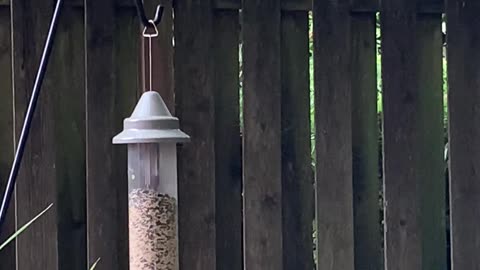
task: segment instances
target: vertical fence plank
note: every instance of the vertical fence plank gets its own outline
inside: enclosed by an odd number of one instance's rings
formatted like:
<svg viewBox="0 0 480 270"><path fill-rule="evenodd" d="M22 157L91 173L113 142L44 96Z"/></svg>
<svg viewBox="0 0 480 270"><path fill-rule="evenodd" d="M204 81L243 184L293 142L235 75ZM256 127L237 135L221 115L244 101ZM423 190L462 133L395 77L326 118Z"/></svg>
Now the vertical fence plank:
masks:
<svg viewBox="0 0 480 270"><path fill-rule="evenodd" d="M213 19L214 33L215 73L214 85L215 93L215 133L216 199L216 242L217 270L243 270L242 241L242 173L239 102L239 40L240 30L238 10L215 10Z"/></svg>
<svg viewBox="0 0 480 270"><path fill-rule="evenodd" d="M422 269L421 225L419 219L421 212L421 205L419 201L419 189L420 181L416 165L419 155L415 154L419 143L418 136L420 131L415 122L418 115L419 94L418 83L418 70L416 58L418 54L415 47L416 27L416 3L397 0L382 1L381 13L382 35L382 65L384 117L384 167L385 226L385 236L386 268L391 269L405 269L418 270Z"/></svg>
<svg viewBox="0 0 480 270"><path fill-rule="evenodd" d="M58 240L58 259L59 269L83 270L87 268L86 255L86 204L85 157L86 153L85 144L85 64L84 42L78 42L84 39L84 13L83 8L64 4L61 19L54 48L49 76L54 83L53 87L44 90L54 92L54 112L52 116L55 123L55 141L56 145L55 162L57 182Z"/></svg>
<svg viewBox="0 0 480 270"><path fill-rule="evenodd" d="M357 13L352 16L352 140L353 162L353 187L354 209L355 269L380 270L382 266L380 213L379 194L380 190L379 167L379 139L379 130L377 112L376 33L376 18L375 13Z"/></svg>
<svg viewBox="0 0 480 270"><path fill-rule="evenodd" d="M179 154L179 223L180 247L180 268L193 270L216 269L215 206L215 126L213 78L212 45L212 7L210 1L192 0L177 0L174 7L175 15L174 21L175 47L174 63L175 69L175 90L178 116L181 120L182 129L192 137L191 142L183 146Z"/></svg>
<svg viewBox="0 0 480 270"><path fill-rule="evenodd" d="M314 268L313 259L313 252L312 225L314 209L313 193L313 172L311 156L310 133L310 88L309 65L309 24L307 11L283 11L281 18L281 76L282 136L282 174L283 264L284 269L310 270Z"/></svg>
<svg viewBox="0 0 480 270"><path fill-rule="evenodd" d="M479 79L480 69L479 63L480 59L480 34L478 30L480 26L480 21L478 15L480 11L480 2L471 0L464 1L454 0L448 0L447 5L448 57L450 136L450 170L452 241L453 269L479 269L480 259L478 255L480 251L480 228L477 223L480 218L480 210L477 206L480 202L480 184L479 179L480 157L480 147L478 139L480 135L480 113L479 109L480 97L480 83Z"/></svg>
<svg viewBox="0 0 480 270"><path fill-rule="evenodd" d="M124 256L127 255L120 253L118 236L121 232L125 233L119 223L117 212L126 210L118 205L119 197L126 194L119 194L118 187L124 178L115 179L122 172L117 172L121 168L114 156L114 150L109 139L115 132L113 123L117 118L115 109L114 96L118 94L115 88L114 62L114 34L115 16L113 0L105 1L85 0L85 9L86 67L86 108L87 120L86 125L87 136L86 140L87 146L87 226L88 260L89 264L101 257L103 267L109 269L128 269Z"/></svg>
<svg viewBox="0 0 480 270"><path fill-rule="evenodd" d="M441 25L440 16L417 14L416 3L396 0L382 1L382 37L384 101L384 152L385 172L386 268L391 269L446 269L446 250L444 212L444 166L442 158L443 140L442 71L441 56L442 58Z"/></svg>
<svg viewBox="0 0 480 270"><path fill-rule="evenodd" d="M11 51L10 10L8 6L2 6L0 9L0 131L0 143L1 147L0 156L0 194L3 195L7 182L9 172L13 158L14 143L13 106L13 101L11 61ZM7 239L15 230L15 198L12 196L12 201L7 218L6 222L3 226L0 236L0 243ZM0 252L0 265L5 269L15 269L15 243L13 243Z"/></svg>
<svg viewBox="0 0 480 270"><path fill-rule="evenodd" d="M419 171L421 204L422 248L422 270L447 270L446 209L446 188L444 154L444 142L445 136L443 102L443 68L442 13L436 14L418 14L417 19L418 63L419 114L415 118L420 121L421 133L419 134L420 146L415 150L419 155ZM427 4L433 4L433 0L427 0ZM434 1L441 4L443 1Z"/></svg>
<svg viewBox="0 0 480 270"><path fill-rule="evenodd" d="M115 88L113 89L115 106L114 130L113 134L110 134L110 139L123 129L123 119L130 116L136 104L138 93L139 79L136 73L139 69L140 63L138 53L140 49L138 40L141 34L138 30L139 24L137 14L134 7L126 6L119 6L117 1L116 15L114 44L115 70ZM114 180L118 189L117 201L118 209L118 235L117 235L120 269L129 269L128 262L128 219L127 178L126 149L118 145L114 147L113 151L116 168L113 172Z"/></svg>
<svg viewBox="0 0 480 270"><path fill-rule="evenodd" d="M244 112L244 211L245 267L249 270L282 270L282 234L281 137L281 84L280 53L281 49L280 30L280 1L270 0L266 1L244 0L242 14L243 26Z"/></svg>
<svg viewBox="0 0 480 270"><path fill-rule="evenodd" d="M57 218L56 181L55 157L56 147L54 132L54 104L55 82L51 76L58 67L50 65L39 101L19 175L16 187L17 197L17 220L19 225L25 224L50 204L55 203L54 207L19 237L17 242L18 260L17 269L58 269L58 254L57 237L58 233ZM13 46L15 106L15 121L16 137L18 138L22 127L33 84L45 41L53 9L54 0L47 3L31 0L11 1L13 32Z"/></svg>
<svg viewBox="0 0 480 270"><path fill-rule="evenodd" d="M354 266L353 204L352 185L352 158L351 85L350 66L351 46L349 1L340 0L338 1L314 1L315 75L315 103L317 170L316 192L317 208L317 259L318 269L331 270L353 270Z"/></svg>
<svg viewBox="0 0 480 270"><path fill-rule="evenodd" d="M86 18L87 112L87 187L88 253L89 265L101 257L101 267L107 269L128 269L127 185L126 168L126 149L120 146L112 146L111 141L112 137L122 129L122 120L130 114L134 106L138 83L136 73L138 69L138 41L139 29L133 8L114 8L114 1L102 1L86 0Z"/></svg>

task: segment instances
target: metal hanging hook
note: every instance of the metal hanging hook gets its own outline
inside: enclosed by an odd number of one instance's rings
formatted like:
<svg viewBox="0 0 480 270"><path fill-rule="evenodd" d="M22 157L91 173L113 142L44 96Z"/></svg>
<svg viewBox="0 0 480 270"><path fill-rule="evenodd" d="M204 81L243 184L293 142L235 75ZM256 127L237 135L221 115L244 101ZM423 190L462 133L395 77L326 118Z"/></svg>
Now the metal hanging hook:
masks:
<svg viewBox="0 0 480 270"><path fill-rule="evenodd" d="M138 15L141 21L145 28L154 27L158 25L161 21L163 15L164 7L160 5L158 5L156 10L154 19L152 20L148 19L145 13L144 5L142 0L135 0Z"/></svg>

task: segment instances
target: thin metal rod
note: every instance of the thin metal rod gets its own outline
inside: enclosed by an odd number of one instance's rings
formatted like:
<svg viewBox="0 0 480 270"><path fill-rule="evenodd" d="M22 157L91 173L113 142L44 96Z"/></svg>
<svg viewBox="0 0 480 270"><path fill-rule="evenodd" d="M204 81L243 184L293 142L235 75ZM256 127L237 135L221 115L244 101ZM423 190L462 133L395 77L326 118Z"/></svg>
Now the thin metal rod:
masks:
<svg viewBox="0 0 480 270"><path fill-rule="evenodd" d="M149 91L153 91L153 81L152 72L153 74L152 67L152 36L150 36L148 37L149 43L149 62Z"/></svg>
<svg viewBox="0 0 480 270"><path fill-rule="evenodd" d="M0 230L4 223L14 189L16 181L21 164L25 148L29 135L32 121L35 111L38 99L40 94L43 81L48 64L52 49L58 23L63 0L58 0L55 7L44 49L39 66L32 92L32 94L27 111L16 152L3 198L0 210Z"/></svg>

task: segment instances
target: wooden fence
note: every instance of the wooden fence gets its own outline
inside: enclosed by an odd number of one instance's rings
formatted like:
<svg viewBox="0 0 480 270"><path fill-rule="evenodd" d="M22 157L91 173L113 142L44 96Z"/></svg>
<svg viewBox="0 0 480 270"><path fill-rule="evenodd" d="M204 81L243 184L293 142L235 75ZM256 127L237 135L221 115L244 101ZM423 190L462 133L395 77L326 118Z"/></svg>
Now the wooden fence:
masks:
<svg viewBox="0 0 480 270"><path fill-rule="evenodd" d="M472 0L432 0L383 0L380 6L376 0L313 0L313 36L309 35L309 16L312 6L309 0L175 0L162 2L167 8L154 55L157 61L155 84L193 141L179 149L179 199L180 267L184 270L312 270L315 266L320 270L415 270L480 270L480 79L480 1ZM111 145L111 137L122 129L122 119L129 115L142 89L142 45L133 0L67 0L32 132L16 188L15 203L0 241L51 203L55 206L10 246L0 252L0 269L84 270L100 257L99 270L128 269L126 148ZM55 0L0 0L0 191L4 187ZM442 13L447 17L450 203L447 203L444 154L443 63ZM377 35L380 34L383 109L381 133L377 111ZM310 38L314 39L314 119L310 110ZM311 145L310 124L314 120L316 144ZM381 23L381 34L376 32L376 23ZM312 167L311 149L317 159ZM378 171L383 172L383 189ZM146 0L147 7L158 3Z"/></svg>

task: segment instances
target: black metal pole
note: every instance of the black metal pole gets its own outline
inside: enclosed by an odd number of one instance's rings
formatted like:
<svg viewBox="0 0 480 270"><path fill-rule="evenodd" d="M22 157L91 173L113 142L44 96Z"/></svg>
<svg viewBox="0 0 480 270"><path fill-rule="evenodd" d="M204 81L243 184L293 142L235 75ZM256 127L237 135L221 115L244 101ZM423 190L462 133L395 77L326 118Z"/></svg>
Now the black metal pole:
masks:
<svg viewBox="0 0 480 270"><path fill-rule="evenodd" d="M44 49L36 77L26 115L13 162L8 181L3 198L0 210L0 230L4 223L14 189L17 177L21 164L32 121L39 96L51 53L59 19L60 11L64 0L58 0L55 7Z"/></svg>
<svg viewBox="0 0 480 270"><path fill-rule="evenodd" d="M153 22L154 25L158 25L161 21L163 15L164 9L164 7L160 5L157 6L154 19L150 21L147 17L145 13L143 2L142 0L135 0L138 16L144 27L151 27Z"/></svg>

